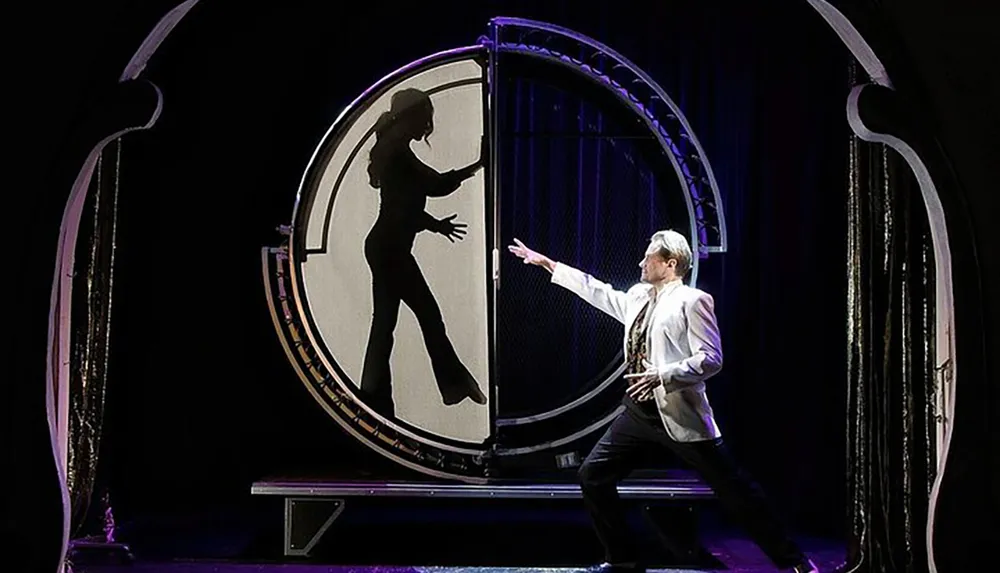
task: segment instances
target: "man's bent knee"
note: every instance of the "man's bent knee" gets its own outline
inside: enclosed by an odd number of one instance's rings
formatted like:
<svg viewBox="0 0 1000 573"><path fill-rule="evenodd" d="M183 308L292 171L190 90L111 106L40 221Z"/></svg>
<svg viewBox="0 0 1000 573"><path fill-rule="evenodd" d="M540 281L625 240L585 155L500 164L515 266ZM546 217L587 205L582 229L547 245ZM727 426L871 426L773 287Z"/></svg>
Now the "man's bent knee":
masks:
<svg viewBox="0 0 1000 573"><path fill-rule="evenodd" d="M589 461L585 461L580 467L577 473L578 480L582 487L595 487L609 484L614 482L614 477L602 467L602 464Z"/></svg>

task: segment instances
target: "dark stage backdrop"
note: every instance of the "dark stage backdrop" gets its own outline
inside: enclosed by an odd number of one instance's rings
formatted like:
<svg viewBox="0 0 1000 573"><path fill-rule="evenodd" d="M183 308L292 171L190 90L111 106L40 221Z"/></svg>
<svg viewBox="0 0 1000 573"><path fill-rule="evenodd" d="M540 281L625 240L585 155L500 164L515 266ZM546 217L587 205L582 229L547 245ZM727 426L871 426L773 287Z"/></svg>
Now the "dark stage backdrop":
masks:
<svg viewBox="0 0 1000 573"><path fill-rule="evenodd" d="M310 154L331 120L349 101L384 74L427 53L475 42L492 15L525 16L570 27L603 41L648 70L684 110L713 164L726 208L731 251L703 267L699 285L716 296L727 366L708 389L729 444L800 530L839 534L843 529L845 338L845 204L847 54L805 2L783 1L766 6L784 16L775 23L755 6L659 2L601 2L593 13L572 2L439 2L433 9L411 2L390 10L380 3L361 3L349 24L333 4L282 3L239 13L232 5L205 3L187 17L150 64L147 76L165 91L164 113L154 130L130 136L123 142L118 262L104 470L120 520L245 502L252 480L270 474L354 467L396 476L404 473L344 435L311 399L287 363L270 322L262 289L259 248L281 241L274 227L290 222L294 194ZM633 275L604 277L624 287L636 279Z"/></svg>

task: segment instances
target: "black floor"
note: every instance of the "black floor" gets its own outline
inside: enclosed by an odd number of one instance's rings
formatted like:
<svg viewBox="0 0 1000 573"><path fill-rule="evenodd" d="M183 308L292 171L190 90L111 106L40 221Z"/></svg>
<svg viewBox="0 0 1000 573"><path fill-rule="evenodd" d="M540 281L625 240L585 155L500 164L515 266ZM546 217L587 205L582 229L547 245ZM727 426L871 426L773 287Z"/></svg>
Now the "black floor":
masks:
<svg viewBox="0 0 1000 573"><path fill-rule="evenodd" d="M122 524L117 539L128 544L136 560L126 567L75 560L75 573L116 573L123 572L208 573L348 571L424 572L462 570L517 572L554 568L578 570L601 560L602 553L578 503L548 504L536 501L526 505L478 506L459 499L453 503L398 506L389 500L350 508L337 520L309 558L288 558L283 555L282 503L277 498L246 508L150 516ZM777 571L755 545L710 508L701 509L699 529L709 556L699 565L673 563L637 513L631 521L636 533L645 539L651 566L668 571L725 571L759 573ZM842 562L845 553L842 541L796 536L805 551L824 570L831 570Z"/></svg>

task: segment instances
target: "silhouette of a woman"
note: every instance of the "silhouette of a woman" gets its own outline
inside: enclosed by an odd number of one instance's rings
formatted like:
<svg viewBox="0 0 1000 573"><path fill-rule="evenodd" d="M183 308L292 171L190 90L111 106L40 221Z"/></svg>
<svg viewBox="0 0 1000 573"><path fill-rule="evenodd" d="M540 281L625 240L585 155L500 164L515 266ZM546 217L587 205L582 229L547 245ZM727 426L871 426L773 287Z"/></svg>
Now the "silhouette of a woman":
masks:
<svg viewBox="0 0 1000 573"><path fill-rule="evenodd" d="M451 241L462 240L467 225L453 222L454 215L438 220L424 210L428 197L444 197L455 191L482 166L482 148L479 161L461 169L440 173L423 163L410 148L411 141L426 139L433 131L433 106L428 96L418 89L403 89L392 96L390 110L381 115L375 126L376 142L371 151L368 172L371 187L380 190L381 199L378 216L365 241L364 252L371 271L374 308L360 387L368 396L370 405L382 414L393 416L390 361L400 302L405 302L417 318L444 405L454 405L468 397L478 404L486 404L486 398L472 375L459 359L447 334L440 309L411 251L417 233L427 230L443 235Z"/></svg>

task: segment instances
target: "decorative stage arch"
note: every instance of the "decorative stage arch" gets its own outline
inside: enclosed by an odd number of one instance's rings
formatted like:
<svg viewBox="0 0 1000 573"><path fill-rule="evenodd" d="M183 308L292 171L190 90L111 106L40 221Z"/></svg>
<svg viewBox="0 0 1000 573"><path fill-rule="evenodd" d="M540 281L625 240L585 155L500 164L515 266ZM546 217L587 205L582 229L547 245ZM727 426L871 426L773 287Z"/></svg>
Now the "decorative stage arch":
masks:
<svg viewBox="0 0 1000 573"><path fill-rule="evenodd" d="M140 77L146 65L167 37L200 0L184 0L164 14L131 57L118 79L118 83L109 89L104 99L87 112L93 124L70 149L69 161L80 161L80 166L71 186L63 212L55 256L55 271L51 289L48 323L45 384L47 417L52 448L62 501L62 537L58 561L59 571L66 570L66 554L70 544L72 510L69 487L71 376L73 329L73 309L74 287L78 285L76 256L84 207L91 192L91 183L103 152L113 142L117 141L120 154L121 139L128 133L151 129L157 122L163 109L163 95L158 85ZM111 552L122 548L112 544L113 530L109 535L107 549Z"/></svg>
<svg viewBox="0 0 1000 573"><path fill-rule="evenodd" d="M495 18L480 44L433 54L397 70L363 93L336 119L317 148L302 179L286 244L262 250L264 276L275 328L296 371L314 398L348 433L398 463L434 476L482 483L518 463L516 459L541 453L552 463L564 447L605 427L621 407L607 391L621 375L620 355L597 387L554 408L524 416L500 417L496 398L504 383L496 370L497 302L501 265L499 190L498 88L501 78L523 62L574 78L656 142L661 162L674 173L685 209L689 240L699 256L693 262L691 282L697 281L699 258L726 251L726 233L719 192L710 164L679 108L647 74L607 46L563 27L521 19ZM409 122L426 104L434 135L422 143L421 132L389 154L406 166L397 187L413 179L423 181L412 192L442 183L443 187L415 206L401 207L390 182L380 185L375 147L382 129L394 121ZM468 235L447 241L441 221L454 214ZM390 229L407 229L401 241L385 238Z"/></svg>
<svg viewBox="0 0 1000 573"><path fill-rule="evenodd" d="M708 163L680 111L646 75L605 46L556 26L514 19L498 19L493 22L493 41L485 48L490 65L499 53L520 54L551 62L604 85L607 90L651 127L664 148L669 150L684 186L694 222L691 240L703 254L726 251L726 233L718 191ZM262 251L266 292L276 329L296 372L332 416L351 434L389 458L428 474L480 483L490 477L489 457L497 452L492 441L461 447L421 435L414 429L376 417L354 396L351 387L331 373L310 340L308 321L303 318L293 289L296 260L289 258L289 245ZM73 258L81 211L96 158L109 141L131 129L147 129L156 121L162 94L153 85L156 95L156 113L116 127L95 139L95 145L87 149L64 212L56 256L49 320L46 395L53 451L64 499L66 495L67 404L70 320ZM887 143L902 154L916 173L933 227L937 278L936 319L940 385L935 391L942 416L938 430L938 478L931 496L931 514L927 521L929 570L935 571L933 547L934 508L947 461L954 423L955 389L957 385L954 309L949 245L943 207L935 184L922 160L905 141L869 128L858 115L858 99L873 88L858 88L849 99L850 124L862 139ZM807 0L832 27L878 85L891 88L885 68L849 20L825 0ZM168 13L144 42L120 78L124 85L139 78L146 63L176 24L198 1L187 0ZM486 173L485 197L495 190L495 171ZM64 500L64 524L63 555L68 541L68 509ZM375 93L369 90L346 111L345 116ZM331 134L339 133L344 115L332 127ZM497 71L493 65L486 66L491 78ZM504 426L494 415L493 429ZM489 270L494 280L497 276L495 263ZM507 422L508 426L525 426L525 422ZM288 233L294 238L299 229L291 227ZM507 453L521 456L516 448Z"/></svg>
<svg viewBox="0 0 1000 573"><path fill-rule="evenodd" d="M934 344L936 383L934 390L935 409L938 413L936 431L936 473L928 502L929 506L925 532L928 570L932 573L938 572L934 554L935 514L946 468L954 426L957 372L954 293L953 288L952 248L949 238L945 210L936 184L925 161L909 142L866 124L859 107L859 101L864 93L877 93L881 90L893 90L893 85L885 65L855 26L840 10L825 0L807 0L834 31L867 73L872 82L854 87L849 94L846 107L848 122L855 134L862 140L887 145L900 154L911 169L919 186L930 227L935 275ZM855 570L863 566L859 561L851 570Z"/></svg>

